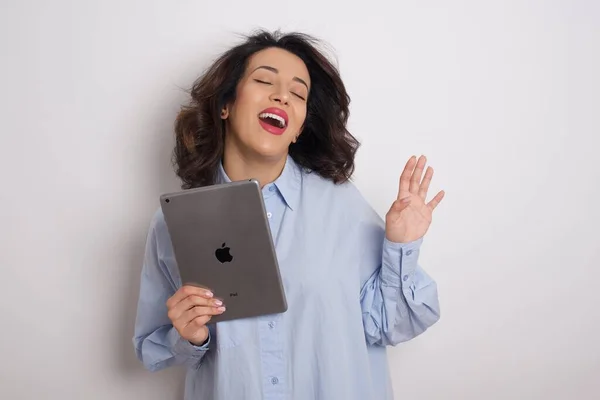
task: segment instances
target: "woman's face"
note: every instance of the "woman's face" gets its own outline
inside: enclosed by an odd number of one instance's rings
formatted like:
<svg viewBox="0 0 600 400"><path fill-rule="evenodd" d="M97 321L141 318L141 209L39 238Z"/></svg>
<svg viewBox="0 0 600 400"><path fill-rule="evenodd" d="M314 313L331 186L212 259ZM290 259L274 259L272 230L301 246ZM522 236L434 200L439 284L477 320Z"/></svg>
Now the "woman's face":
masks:
<svg viewBox="0 0 600 400"><path fill-rule="evenodd" d="M307 67L300 58L287 51L277 48L269 48L256 53L250 58L248 66L237 87L236 102L223 110L222 118L226 120L227 144L236 146L238 151L270 158L280 158L286 155L290 144L295 141L300 133L306 117L308 93L311 84Z"/></svg>

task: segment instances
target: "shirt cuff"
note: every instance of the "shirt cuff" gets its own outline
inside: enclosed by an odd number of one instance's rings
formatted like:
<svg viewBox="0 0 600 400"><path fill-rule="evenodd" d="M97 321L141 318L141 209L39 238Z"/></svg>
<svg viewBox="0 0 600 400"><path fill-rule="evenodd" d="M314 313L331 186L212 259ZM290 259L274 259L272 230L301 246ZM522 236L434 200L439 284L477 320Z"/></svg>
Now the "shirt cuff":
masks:
<svg viewBox="0 0 600 400"><path fill-rule="evenodd" d="M409 287L413 282L414 277L418 264L418 259L423 238L418 239L414 241L403 243L392 242L385 238L384 239L382 261L382 270L381 275L383 282L391 286L396 286Z"/></svg>

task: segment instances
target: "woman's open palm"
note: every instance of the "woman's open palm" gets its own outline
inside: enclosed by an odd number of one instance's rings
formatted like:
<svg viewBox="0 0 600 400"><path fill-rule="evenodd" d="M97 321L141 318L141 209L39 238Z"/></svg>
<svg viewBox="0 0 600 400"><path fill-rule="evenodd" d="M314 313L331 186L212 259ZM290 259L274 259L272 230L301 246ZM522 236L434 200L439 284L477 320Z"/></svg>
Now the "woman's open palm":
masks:
<svg viewBox="0 0 600 400"><path fill-rule="evenodd" d="M390 242L403 243L410 242L419 239L425 235L428 230L432 220L432 215L434 210L444 197L444 191L438 192L432 200L426 203L427 194L433 175L433 168L429 166L423 178L423 172L427 160L425 156L417 158L413 156L408 160L400 177L399 188L397 199L392 205L386 216L386 237Z"/></svg>

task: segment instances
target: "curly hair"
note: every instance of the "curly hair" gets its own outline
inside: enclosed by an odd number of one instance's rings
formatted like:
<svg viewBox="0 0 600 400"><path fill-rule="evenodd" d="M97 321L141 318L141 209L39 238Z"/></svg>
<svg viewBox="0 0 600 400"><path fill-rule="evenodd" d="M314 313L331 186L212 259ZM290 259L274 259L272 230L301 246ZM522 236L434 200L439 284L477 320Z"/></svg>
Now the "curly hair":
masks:
<svg viewBox="0 0 600 400"><path fill-rule="evenodd" d="M302 59L308 70L312 84L311 91L307 100L307 112L302 133L297 141L289 146L289 155L302 167L338 184L349 180L355 170L354 157L361 143L347 130L350 99L337 69L317 47L318 41L312 36L297 32L282 34L278 31L272 33L262 30L244 38L243 42L223 53L194 83L190 91L191 102L180 109L175 122L175 146L173 154L173 164L177 175L182 181L182 188L186 189L214 184L224 150L225 123L220 116L222 108L235 100L237 86L246 69L249 59L253 54L266 48L275 47L286 50Z"/></svg>

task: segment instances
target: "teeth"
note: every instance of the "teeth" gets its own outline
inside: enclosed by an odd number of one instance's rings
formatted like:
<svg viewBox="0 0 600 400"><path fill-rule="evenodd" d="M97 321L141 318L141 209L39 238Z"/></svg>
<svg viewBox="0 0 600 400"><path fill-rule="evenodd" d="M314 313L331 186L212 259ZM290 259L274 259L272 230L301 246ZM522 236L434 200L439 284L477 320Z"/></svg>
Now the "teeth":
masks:
<svg viewBox="0 0 600 400"><path fill-rule="evenodd" d="M278 121L281 128L283 128L285 125L285 120L280 116L275 114L269 113L262 113L258 116L262 119L266 118L270 118L274 119Z"/></svg>

